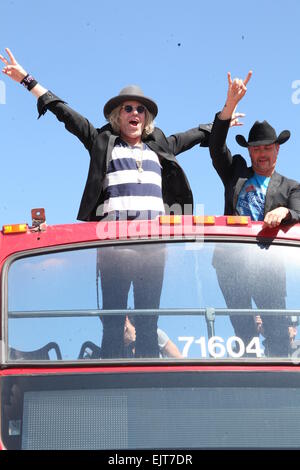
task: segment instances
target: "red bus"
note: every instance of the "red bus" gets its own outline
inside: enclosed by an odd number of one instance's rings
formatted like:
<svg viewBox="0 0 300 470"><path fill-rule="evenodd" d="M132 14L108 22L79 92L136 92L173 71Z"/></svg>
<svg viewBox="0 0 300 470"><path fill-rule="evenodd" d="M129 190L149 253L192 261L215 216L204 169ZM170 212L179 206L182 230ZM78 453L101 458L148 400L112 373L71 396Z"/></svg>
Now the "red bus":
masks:
<svg viewBox="0 0 300 470"><path fill-rule="evenodd" d="M300 389L299 344L297 327L300 308L300 224L272 230L245 217L205 216L162 216L152 221L95 222L48 226L36 217L32 225L22 224L4 226L0 236L1 302L1 359L0 382L1 404L1 448L35 450L145 450L159 452L164 449L186 450L203 449L300 449ZM108 257L113 280L123 266L112 253L126 253L140 257L146 272L154 271L161 257L165 257L163 280L158 308L135 308L135 291L130 286L127 308L103 309L99 253ZM122 315L131 321L130 354L120 357L102 357L101 348L103 329L101 320L107 315ZM159 357L135 357L135 318L156 314L158 322ZM234 319L239 319L241 325L252 324L248 337L237 334ZM244 303L250 288L251 305ZM263 307L257 296L264 296ZM284 304L273 302L280 297ZM117 295L119 285L113 286Z"/></svg>

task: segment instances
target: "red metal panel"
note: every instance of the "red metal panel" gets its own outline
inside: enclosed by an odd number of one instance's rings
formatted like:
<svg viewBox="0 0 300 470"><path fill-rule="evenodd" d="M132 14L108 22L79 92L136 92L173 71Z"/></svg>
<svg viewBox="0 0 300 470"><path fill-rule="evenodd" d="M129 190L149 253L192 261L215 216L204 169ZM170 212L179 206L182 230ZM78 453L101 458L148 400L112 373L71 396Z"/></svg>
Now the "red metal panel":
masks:
<svg viewBox="0 0 300 470"><path fill-rule="evenodd" d="M0 264L11 254L21 251L79 243L98 241L124 240L147 239L165 239L172 238L208 236L243 237L255 237L270 238L280 240L289 240L300 241L300 224L281 226L275 229L263 229L263 222L253 222L247 226L241 225L227 225L225 216L215 217L215 225L209 225L203 226L193 224L192 216L186 216L182 218L182 224L178 225L160 225L159 220L147 221L94 222L80 223L48 226L46 230L41 232L31 232L16 234L4 235L0 232Z"/></svg>
<svg viewBox="0 0 300 470"><path fill-rule="evenodd" d="M227 372L287 372L300 372L300 365L281 364L277 365L271 364L253 364L237 365L221 363L214 365L204 364L206 365L191 365L187 364L181 365L128 365L128 363L123 365L107 366L89 366L59 367L33 367L21 368L16 366L12 368L0 370L0 376L21 375L48 375L56 374L60 375L64 374L95 373L107 373L111 374L130 373L154 373L167 372L171 373L188 372L214 372L218 371Z"/></svg>

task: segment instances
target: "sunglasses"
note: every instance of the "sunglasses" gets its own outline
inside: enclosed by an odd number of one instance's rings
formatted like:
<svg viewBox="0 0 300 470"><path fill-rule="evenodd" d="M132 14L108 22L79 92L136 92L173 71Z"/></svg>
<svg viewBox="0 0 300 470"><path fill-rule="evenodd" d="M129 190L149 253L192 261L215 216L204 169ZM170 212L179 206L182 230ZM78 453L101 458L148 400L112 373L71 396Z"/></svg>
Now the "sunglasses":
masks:
<svg viewBox="0 0 300 470"><path fill-rule="evenodd" d="M142 114L144 113L146 108L144 106L140 105L134 107L131 105L125 105L121 107L124 109L126 113L130 113L134 110L135 110L139 113L137 114Z"/></svg>

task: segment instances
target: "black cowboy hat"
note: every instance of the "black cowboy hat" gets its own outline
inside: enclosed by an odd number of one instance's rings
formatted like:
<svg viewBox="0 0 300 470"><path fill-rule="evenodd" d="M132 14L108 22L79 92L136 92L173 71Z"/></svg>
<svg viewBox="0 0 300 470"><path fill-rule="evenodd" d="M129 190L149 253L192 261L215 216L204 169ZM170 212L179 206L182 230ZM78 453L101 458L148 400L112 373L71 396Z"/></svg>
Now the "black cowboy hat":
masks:
<svg viewBox="0 0 300 470"><path fill-rule="evenodd" d="M247 143L245 137L241 135L237 135L236 138L237 143L243 147L256 146L265 145L269 145L275 143L282 144L286 142L290 137L290 131L286 130L282 131L277 138L275 129L265 120L262 122L256 121L250 130Z"/></svg>
<svg viewBox="0 0 300 470"><path fill-rule="evenodd" d="M155 117L158 112L158 108L155 102L151 99L145 96L143 92L139 86L135 85L129 85L121 90L119 94L108 101L105 105L103 110L105 118L107 119L113 109L114 109L119 105L125 101L128 101L132 100L137 101L145 105L149 112Z"/></svg>

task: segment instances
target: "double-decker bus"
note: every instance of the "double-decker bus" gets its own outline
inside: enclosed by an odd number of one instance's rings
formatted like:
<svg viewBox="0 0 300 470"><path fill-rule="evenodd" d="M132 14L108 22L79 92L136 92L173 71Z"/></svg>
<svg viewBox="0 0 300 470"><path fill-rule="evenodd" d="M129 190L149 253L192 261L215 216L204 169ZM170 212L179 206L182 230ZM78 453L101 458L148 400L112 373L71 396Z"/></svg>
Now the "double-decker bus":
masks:
<svg viewBox="0 0 300 470"><path fill-rule="evenodd" d="M60 450L155 451L156 455L164 449L185 450L206 449L300 449L300 383L298 318L300 314L300 224L281 226L277 229L264 229L263 224L244 217L208 216L163 216L151 221L90 222L49 226L44 221L43 210L35 210L32 224L5 225L0 234L1 302L1 359L0 382L1 404L1 432L0 445L1 449ZM107 254L112 280L118 277L123 252L140 258L146 272L154 271L164 255L164 271L159 308L135 308L133 286L129 290L127 308L103 309L100 255ZM102 355L103 318L107 315L122 315L131 321L131 337L126 339L131 354L107 358ZM135 357L135 318L155 314L158 318L159 357ZM234 318L254 326L246 339L233 328ZM265 294L263 308L255 303L257 292ZM221 276L228 280L229 293L225 294ZM251 288L251 305L244 304ZM235 299L239 291L238 301L230 305L230 296ZM274 298L282 298L283 305L274 303ZM112 288L118 291L117 282ZM273 344L268 343L271 334Z"/></svg>

